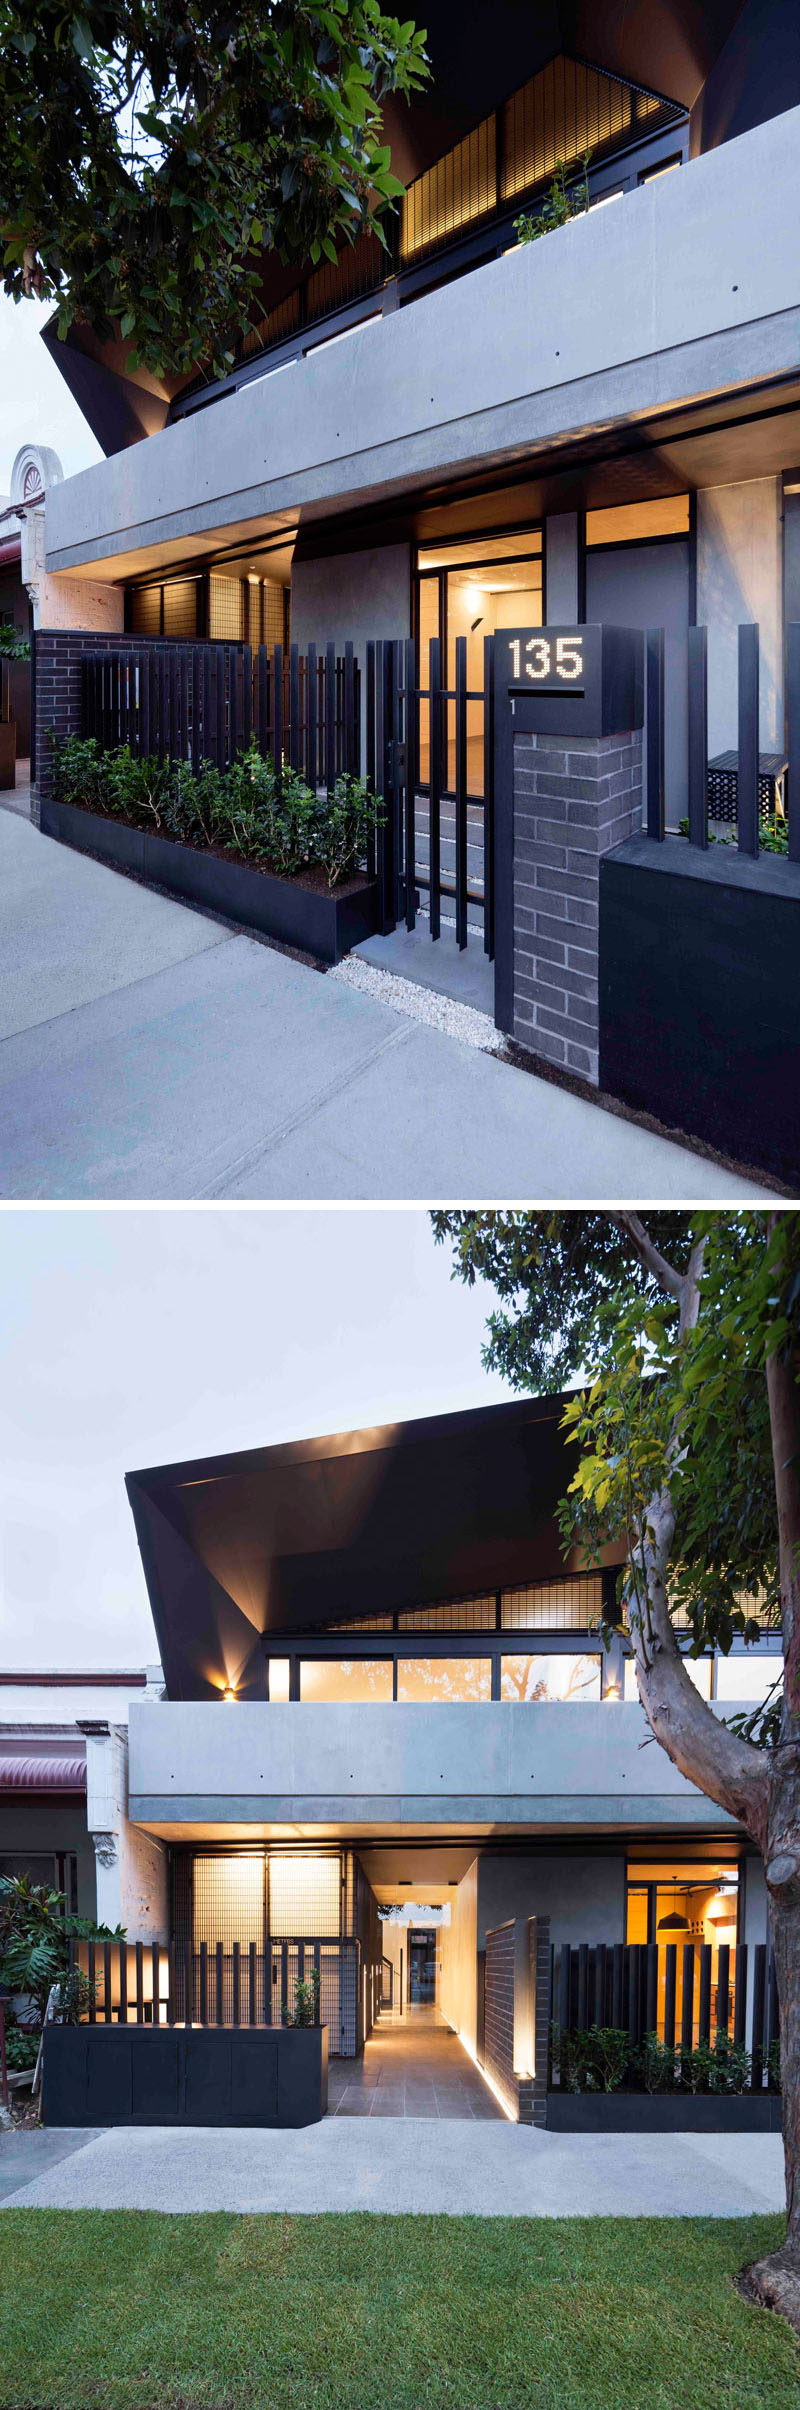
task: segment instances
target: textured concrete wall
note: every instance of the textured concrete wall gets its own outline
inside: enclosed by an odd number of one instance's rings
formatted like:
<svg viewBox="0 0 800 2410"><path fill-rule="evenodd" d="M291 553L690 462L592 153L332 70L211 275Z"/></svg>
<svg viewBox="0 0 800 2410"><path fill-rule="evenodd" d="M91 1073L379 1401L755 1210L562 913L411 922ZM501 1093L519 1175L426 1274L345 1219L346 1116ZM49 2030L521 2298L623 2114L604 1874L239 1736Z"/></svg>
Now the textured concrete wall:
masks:
<svg viewBox="0 0 800 2410"><path fill-rule="evenodd" d="M642 1747L646 1726L639 1704L479 1704L326 1706L243 1702L232 1709L213 1702L171 1702L130 1705L130 1814L141 1823L282 1822L334 1823L371 1829L471 1819L511 1827L539 1822L589 1827L599 1820L619 1824L664 1822L688 1828L720 1821L710 1802L680 1775L660 1749Z"/></svg>
<svg viewBox="0 0 800 2410"><path fill-rule="evenodd" d="M343 655L346 642L353 641L362 670L361 703L362 774L366 767L366 642L403 637L411 633L410 545L405 543L294 562L291 586L291 638L305 652L309 642L316 642L320 651L332 640Z"/></svg>
<svg viewBox="0 0 800 2410"><path fill-rule="evenodd" d="M471 2050L476 2051L477 2035L477 1946L478 1859L475 1859L460 1881L451 1904L451 1925L441 1931L442 1968L440 2000L443 2013Z"/></svg>
<svg viewBox="0 0 800 2410"><path fill-rule="evenodd" d="M487 457L515 459L603 422L625 422L694 395L796 369L800 274L795 228L800 214L800 112L791 111L671 174L651 181L607 210L597 210L361 329L344 344L322 345L288 373L264 378L50 490L46 507L48 568L54 570L144 551L153 544L335 502L367 504L457 467L470 472Z"/></svg>
<svg viewBox="0 0 800 2410"><path fill-rule="evenodd" d="M545 601L546 622L554 626L576 624L581 618L579 588L579 540L577 511L550 515L546 518L544 527Z"/></svg>
<svg viewBox="0 0 800 2410"><path fill-rule="evenodd" d="M757 621L760 627L760 748L772 752L783 744L782 570L781 486L775 477L701 490L697 496L697 621L708 626L708 713L709 755L737 745L737 632L739 623Z"/></svg>
<svg viewBox="0 0 800 2410"><path fill-rule="evenodd" d="M608 1854L572 1855L568 1852L525 1856L482 1853L479 1865L477 1946L482 1948L487 1928L511 1918L549 1917L551 1941L555 1947L562 1941L613 1942L625 1940L625 1905L626 1863L624 1849L609 1847Z"/></svg>
<svg viewBox="0 0 800 2410"><path fill-rule="evenodd" d="M526 1049L597 1084L599 1041L598 972L599 880L601 858L640 825L642 802L642 744L639 732L629 736L571 739L519 734L514 743L514 1036Z"/></svg>
<svg viewBox="0 0 800 2410"><path fill-rule="evenodd" d="M407 543L295 561L292 572L291 593L291 637L304 653L310 640L321 646L333 640L341 653L347 640L354 642L362 659L367 640L407 636L411 631L410 548Z"/></svg>

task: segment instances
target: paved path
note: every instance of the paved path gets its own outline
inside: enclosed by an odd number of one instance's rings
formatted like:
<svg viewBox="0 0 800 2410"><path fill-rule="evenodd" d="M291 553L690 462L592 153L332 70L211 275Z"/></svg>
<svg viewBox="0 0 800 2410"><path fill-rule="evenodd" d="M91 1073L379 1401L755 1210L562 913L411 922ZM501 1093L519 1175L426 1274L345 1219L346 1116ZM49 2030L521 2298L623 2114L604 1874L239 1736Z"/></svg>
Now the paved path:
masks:
<svg viewBox="0 0 800 2410"><path fill-rule="evenodd" d="M756 1191L687 1151L573 1097L221 924L154 893L43 836L15 811L0 810L0 1191L4 1198L163 1198L508 1200L634 1196L639 1200L739 1200Z"/></svg>
<svg viewBox="0 0 800 2410"><path fill-rule="evenodd" d="M156 2210L173 2214L227 2210L241 2213L355 2211L545 2216L740 2216L784 2207L782 2143L777 2135L559 2137L502 2122L401 2120L346 2121L337 2116L299 2132L119 2128L86 2138L43 2173L31 2149L31 2180L8 2194L2 2206ZM0 2136L0 2170L7 2142ZM57 2138L75 2146L74 2133ZM17 2139L36 2145L37 2135Z"/></svg>
<svg viewBox="0 0 800 2410"><path fill-rule="evenodd" d="M358 2059L333 2058L329 2072L329 2114L339 2117L451 2120L455 2118L498 2122L504 2112L455 2032L432 2010L410 2008L401 2019L382 2014Z"/></svg>

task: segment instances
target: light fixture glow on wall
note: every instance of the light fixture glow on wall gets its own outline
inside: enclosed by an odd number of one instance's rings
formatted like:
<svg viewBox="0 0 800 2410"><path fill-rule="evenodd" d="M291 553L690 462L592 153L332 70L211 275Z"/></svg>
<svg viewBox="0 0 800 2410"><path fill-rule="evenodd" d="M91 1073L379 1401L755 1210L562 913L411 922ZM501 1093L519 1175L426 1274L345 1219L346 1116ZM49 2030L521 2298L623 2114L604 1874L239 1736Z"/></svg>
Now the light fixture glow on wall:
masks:
<svg viewBox="0 0 800 2410"><path fill-rule="evenodd" d="M236 1703L237 1699L237 1694L236 1690L233 1686L227 1685L223 1692L223 1700L227 1703Z"/></svg>

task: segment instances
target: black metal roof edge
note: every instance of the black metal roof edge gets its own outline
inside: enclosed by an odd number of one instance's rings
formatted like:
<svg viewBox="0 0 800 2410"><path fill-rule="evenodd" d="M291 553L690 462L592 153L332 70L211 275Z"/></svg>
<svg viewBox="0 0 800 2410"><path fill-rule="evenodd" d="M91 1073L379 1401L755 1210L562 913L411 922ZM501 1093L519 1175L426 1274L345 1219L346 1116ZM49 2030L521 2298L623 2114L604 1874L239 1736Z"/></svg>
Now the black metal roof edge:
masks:
<svg viewBox="0 0 800 2410"><path fill-rule="evenodd" d="M446 1439L469 1426L476 1431L557 1419L571 1392L556 1392L543 1396L516 1398L483 1407L452 1410L395 1423L389 1422L272 1443L260 1447L126 1472L126 1488L151 1489L232 1478L243 1472L287 1464L424 1444Z"/></svg>

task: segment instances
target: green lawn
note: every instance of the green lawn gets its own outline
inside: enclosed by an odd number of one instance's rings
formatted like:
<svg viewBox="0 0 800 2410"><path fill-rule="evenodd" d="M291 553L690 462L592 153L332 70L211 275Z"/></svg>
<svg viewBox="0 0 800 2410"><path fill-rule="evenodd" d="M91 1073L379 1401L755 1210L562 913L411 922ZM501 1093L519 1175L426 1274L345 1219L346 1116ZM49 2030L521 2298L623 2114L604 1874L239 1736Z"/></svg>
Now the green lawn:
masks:
<svg viewBox="0 0 800 2410"><path fill-rule="evenodd" d="M443 2217L162 2215L18 2210L0 2215L0 2402L6 2410L797 2410L800 2357L783 2322L745 2306L731 2280L741 2263L776 2245L782 2228L778 2217L735 2221L450 2219Z"/></svg>

